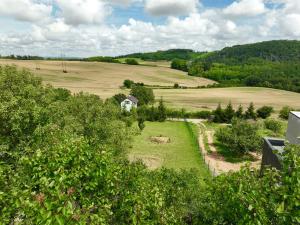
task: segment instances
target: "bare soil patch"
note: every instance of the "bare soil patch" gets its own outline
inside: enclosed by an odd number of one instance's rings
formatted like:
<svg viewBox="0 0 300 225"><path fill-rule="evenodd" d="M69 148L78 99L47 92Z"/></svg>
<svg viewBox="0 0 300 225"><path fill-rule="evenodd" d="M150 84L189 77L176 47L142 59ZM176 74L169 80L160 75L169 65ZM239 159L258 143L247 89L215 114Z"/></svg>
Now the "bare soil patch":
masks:
<svg viewBox="0 0 300 225"><path fill-rule="evenodd" d="M168 137L160 135L161 136L154 136L150 137L150 141L153 143L160 144L164 144L171 143L171 139Z"/></svg>

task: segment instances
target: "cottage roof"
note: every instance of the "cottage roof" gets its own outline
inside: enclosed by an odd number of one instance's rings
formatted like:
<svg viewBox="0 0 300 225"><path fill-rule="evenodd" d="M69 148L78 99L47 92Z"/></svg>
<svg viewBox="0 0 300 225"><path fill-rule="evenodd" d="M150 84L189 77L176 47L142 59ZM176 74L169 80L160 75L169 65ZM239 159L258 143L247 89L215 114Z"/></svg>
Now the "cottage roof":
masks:
<svg viewBox="0 0 300 225"><path fill-rule="evenodd" d="M135 97L130 95L126 98L128 99L134 103L137 104L138 103L138 99Z"/></svg>

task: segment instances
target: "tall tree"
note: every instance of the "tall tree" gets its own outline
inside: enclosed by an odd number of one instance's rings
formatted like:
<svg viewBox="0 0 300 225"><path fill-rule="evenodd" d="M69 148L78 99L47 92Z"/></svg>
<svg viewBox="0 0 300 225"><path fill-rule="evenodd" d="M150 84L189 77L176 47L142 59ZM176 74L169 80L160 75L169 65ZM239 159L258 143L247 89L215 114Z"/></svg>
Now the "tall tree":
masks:
<svg viewBox="0 0 300 225"><path fill-rule="evenodd" d="M230 123L235 114L235 112L232 106L231 102L229 102L229 103L224 111L225 122Z"/></svg>
<svg viewBox="0 0 300 225"><path fill-rule="evenodd" d="M158 110L157 114L158 112L158 119L160 122L164 122L167 118L167 114L165 105L164 104L162 96L159 102Z"/></svg>

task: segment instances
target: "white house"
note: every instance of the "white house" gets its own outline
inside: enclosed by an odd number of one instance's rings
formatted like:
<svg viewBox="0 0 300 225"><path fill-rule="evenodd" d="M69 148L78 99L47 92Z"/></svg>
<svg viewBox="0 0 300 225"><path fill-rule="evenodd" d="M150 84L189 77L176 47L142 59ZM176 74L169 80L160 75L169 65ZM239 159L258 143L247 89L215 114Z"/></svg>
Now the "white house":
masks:
<svg viewBox="0 0 300 225"><path fill-rule="evenodd" d="M137 108L138 103L138 99L133 96L129 95L125 100L121 102L121 108L129 112L130 112L132 108Z"/></svg>

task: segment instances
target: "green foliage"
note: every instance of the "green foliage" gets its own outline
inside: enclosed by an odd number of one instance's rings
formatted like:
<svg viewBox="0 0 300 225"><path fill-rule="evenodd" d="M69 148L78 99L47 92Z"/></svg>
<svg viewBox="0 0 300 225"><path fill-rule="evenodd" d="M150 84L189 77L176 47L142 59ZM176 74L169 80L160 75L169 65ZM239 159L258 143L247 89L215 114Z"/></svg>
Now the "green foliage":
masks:
<svg viewBox="0 0 300 225"><path fill-rule="evenodd" d="M279 116L281 119L288 120L289 116L289 113L294 110L294 109L288 106L284 106L281 110L280 109Z"/></svg>
<svg viewBox="0 0 300 225"><path fill-rule="evenodd" d="M300 224L299 197L300 183L299 179L300 173L300 156L299 154L300 150L299 146L288 146L282 160L283 166L282 171L270 170L265 170L263 177L259 171L245 168L238 172L219 176L212 180L208 186L208 190L204 191L199 199L198 210L196 214L193 214L193 220L194 224L274 224L282 225L289 224Z"/></svg>
<svg viewBox="0 0 300 225"><path fill-rule="evenodd" d="M188 69L191 76L202 76L220 82L219 86L256 86L281 89L298 92L300 92L300 77L298 72L300 67L299 59L300 45L300 41L271 41L267 42L264 42L246 45L241 45L223 49L223 50L210 53L196 59L191 63ZM211 65L205 68L206 63Z"/></svg>
<svg viewBox="0 0 300 225"><path fill-rule="evenodd" d="M268 119L264 121L264 124L266 128L272 131L276 134L280 134L283 128L283 126L281 122L277 120L273 119Z"/></svg>
<svg viewBox="0 0 300 225"><path fill-rule="evenodd" d="M104 56L106 57L100 56L96 56L94 57L90 57L83 60L83 61L94 62L100 62L115 63L121 63L120 61L112 57L110 57Z"/></svg>
<svg viewBox="0 0 300 225"><path fill-rule="evenodd" d="M246 111L245 112L245 118L248 119L254 119L254 121L257 117L257 115L255 111L254 105L255 104L251 103L250 104Z"/></svg>
<svg viewBox="0 0 300 225"><path fill-rule="evenodd" d="M243 118L244 117L243 110L243 109L242 105L239 105L239 106L236 112L235 111L235 116L238 118Z"/></svg>
<svg viewBox="0 0 300 225"><path fill-rule="evenodd" d="M122 56L119 58L125 58L129 57L134 58L139 58L146 61L153 61L164 60L171 61L175 59L188 60L189 60L198 56L200 56L205 53L201 53L195 52L193 50L185 49L169 49L171 50L153 52L147 53L138 53Z"/></svg>
<svg viewBox="0 0 300 225"><path fill-rule="evenodd" d="M184 71L187 72L188 70L187 62L186 60L178 59L174 59L171 64L171 68Z"/></svg>
<svg viewBox="0 0 300 225"><path fill-rule="evenodd" d="M126 64L131 65L139 65L139 64L137 60L132 58L127 58L125 61Z"/></svg>
<svg viewBox="0 0 300 225"><path fill-rule="evenodd" d="M267 106L262 106L261 108L257 109L256 114L257 112L257 117L264 119L265 119L271 116L271 113L275 111L274 110L273 107Z"/></svg>
<svg viewBox="0 0 300 225"><path fill-rule="evenodd" d="M230 123L234 116L235 116L235 112L232 106L231 101L227 106L225 110L224 111L224 115L225 119L224 117L226 123Z"/></svg>
<svg viewBox="0 0 300 225"><path fill-rule="evenodd" d="M159 105L157 109L158 119L159 122L164 122L167 118L166 108L163 101L163 98L161 98L159 102Z"/></svg>
<svg viewBox="0 0 300 225"><path fill-rule="evenodd" d="M258 134L258 127L254 124L241 120L235 119L233 119L231 127L223 127L218 130L217 129L216 136L217 140L222 144L228 148L228 150L233 152L237 154L244 154L250 151L259 151L261 148L261 138Z"/></svg>
<svg viewBox="0 0 300 225"><path fill-rule="evenodd" d="M225 119L224 110L222 108L220 103L219 103L216 109L213 113L214 114L214 118L213 121L217 123L221 123L225 121Z"/></svg>
<svg viewBox="0 0 300 225"><path fill-rule="evenodd" d="M130 95L134 96L135 97L139 100L139 105L147 105L153 103L155 99L154 94L152 89L143 86L137 85L135 85L131 90Z"/></svg>
<svg viewBox="0 0 300 225"><path fill-rule="evenodd" d="M175 89L178 89L180 87L178 83L175 83L174 86Z"/></svg>
<svg viewBox="0 0 300 225"><path fill-rule="evenodd" d="M121 104L121 102L122 102L128 97L124 94L120 93L118 94L117 94L113 96L114 100L116 100L117 103ZM125 82L124 83L125 85Z"/></svg>
<svg viewBox="0 0 300 225"><path fill-rule="evenodd" d="M123 86L129 89L132 88L135 83L134 82L134 81L126 79L125 81L124 79Z"/></svg>

